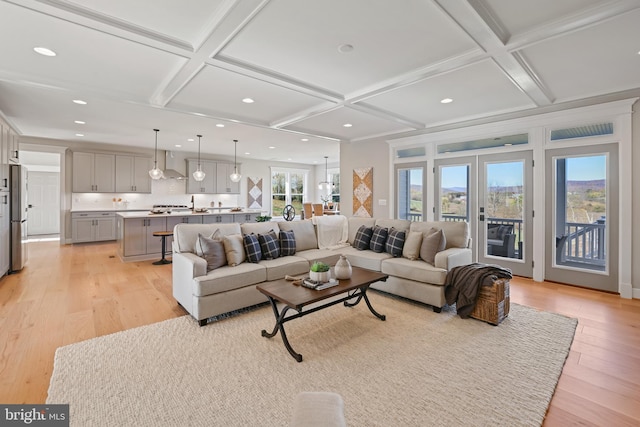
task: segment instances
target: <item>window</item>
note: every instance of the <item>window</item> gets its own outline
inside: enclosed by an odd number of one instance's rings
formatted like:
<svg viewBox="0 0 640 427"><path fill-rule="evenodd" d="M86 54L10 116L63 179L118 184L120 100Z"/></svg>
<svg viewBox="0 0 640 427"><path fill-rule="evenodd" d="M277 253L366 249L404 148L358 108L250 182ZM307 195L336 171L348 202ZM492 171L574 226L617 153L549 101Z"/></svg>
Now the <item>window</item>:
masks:
<svg viewBox="0 0 640 427"><path fill-rule="evenodd" d="M423 179L424 175L422 166L396 166L398 191L397 194L397 219L407 219L413 221L423 221L423 216L424 184Z"/></svg>
<svg viewBox="0 0 640 427"><path fill-rule="evenodd" d="M331 201L335 203L340 203L340 173L338 168L334 170L329 170L329 180L333 185L331 189Z"/></svg>
<svg viewBox="0 0 640 427"><path fill-rule="evenodd" d="M283 215L283 210L286 205L291 204L297 213L302 212L302 204L304 197L308 173L308 171L303 170L276 168L272 168L271 172L272 200L272 207L271 216L275 217Z"/></svg>

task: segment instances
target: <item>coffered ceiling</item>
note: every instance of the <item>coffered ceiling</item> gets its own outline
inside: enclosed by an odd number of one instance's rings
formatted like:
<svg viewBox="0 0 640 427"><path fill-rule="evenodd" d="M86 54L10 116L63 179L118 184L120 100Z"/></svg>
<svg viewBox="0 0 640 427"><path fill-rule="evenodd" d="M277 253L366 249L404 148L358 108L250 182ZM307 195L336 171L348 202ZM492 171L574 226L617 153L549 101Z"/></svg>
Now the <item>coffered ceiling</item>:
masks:
<svg viewBox="0 0 640 427"><path fill-rule="evenodd" d="M584 0L243 0L1 0L0 5L0 112L24 136L154 148L154 128L160 128L159 149L196 152L198 132L203 135L202 152L233 156L233 139L238 139L238 157L321 164L325 155L337 162L340 143L363 143L376 138L393 139L509 114L526 114L579 103L591 103L606 95L622 96L640 90L640 0L612 1ZM57 53L52 58L35 53L34 47L45 47ZM74 104L80 98L87 105Z"/></svg>

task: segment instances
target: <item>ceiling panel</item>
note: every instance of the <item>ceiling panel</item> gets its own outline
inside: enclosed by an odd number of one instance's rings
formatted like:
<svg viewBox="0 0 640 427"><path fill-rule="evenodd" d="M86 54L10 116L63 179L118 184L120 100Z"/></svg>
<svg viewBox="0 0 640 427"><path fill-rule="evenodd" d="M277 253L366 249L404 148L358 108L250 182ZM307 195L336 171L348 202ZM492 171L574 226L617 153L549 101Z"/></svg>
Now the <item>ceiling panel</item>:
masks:
<svg viewBox="0 0 640 427"><path fill-rule="evenodd" d="M535 107L534 103L509 79L493 61L487 60L453 71L434 76L413 84L384 93L365 100L363 102L387 111L392 111L403 116L422 123L428 126L453 121L461 117L480 117L507 111ZM443 104L439 101L446 98L454 99L451 103Z"/></svg>
<svg viewBox="0 0 640 427"><path fill-rule="evenodd" d="M358 139L369 138L381 135L387 135L396 132L407 131L413 129L406 126L396 123L392 121L379 118L348 107L341 107L330 111L301 121L286 127L287 129L316 134L323 135L347 141ZM344 124L350 124L350 127L345 127Z"/></svg>
<svg viewBox="0 0 640 427"><path fill-rule="evenodd" d="M640 10L636 10L600 24L537 44L523 50L524 56L542 79L556 96L558 102L598 95L640 87L640 60L638 39L640 41Z"/></svg>
<svg viewBox="0 0 640 427"><path fill-rule="evenodd" d="M0 2L0 14L2 21L0 28L0 40L12 40L12 43L0 43L0 57L3 58L2 71L11 75L20 76L20 80L48 84L54 86L112 93L128 94L132 98L139 100L150 98L169 73L186 62L185 58L113 36L59 19L18 7L4 2ZM58 54L54 57L45 57L34 52L33 48L39 46L47 47Z"/></svg>
<svg viewBox="0 0 640 427"><path fill-rule="evenodd" d="M222 0L190 0L186 3L180 0L158 0L154 1L144 0L131 1L127 0L68 0L78 6L109 18L116 18L122 21L190 43L195 45L210 29L211 23L221 5L226 3Z"/></svg>
<svg viewBox="0 0 640 427"><path fill-rule="evenodd" d="M278 119L285 118L299 111L314 107L326 106L325 108L335 105L315 97L300 93L290 89L213 66L206 66L194 79L190 81L168 105L169 107L189 111L205 113L213 115L222 115L240 120L249 120L268 124ZM254 103L248 104L241 101L247 97L253 99Z"/></svg>
<svg viewBox="0 0 640 427"><path fill-rule="evenodd" d="M223 49L223 54L262 68L271 70L331 91L347 94L424 66L478 48L468 36L460 29L432 2L420 0L403 0L401 8L396 2L385 1L353 0L346 2L339 0L329 0L310 2L295 0L279 0L272 2ZM349 53L338 53L338 47L343 44L350 44L355 48Z"/></svg>
<svg viewBox="0 0 640 427"><path fill-rule="evenodd" d="M508 31L511 36L515 36L528 31L545 24L562 18L569 15L573 15L596 5L610 3L610 0L547 0L525 1L501 0L484 0L503 27Z"/></svg>

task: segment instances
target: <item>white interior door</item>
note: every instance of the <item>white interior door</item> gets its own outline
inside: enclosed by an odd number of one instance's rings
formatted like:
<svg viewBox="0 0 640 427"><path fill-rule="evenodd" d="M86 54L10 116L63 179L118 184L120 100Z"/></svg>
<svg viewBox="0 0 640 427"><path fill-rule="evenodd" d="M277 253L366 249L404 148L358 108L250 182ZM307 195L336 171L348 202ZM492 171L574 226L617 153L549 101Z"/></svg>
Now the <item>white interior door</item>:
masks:
<svg viewBox="0 0 640 427"><path fill-rule="evenodd" d="M59 172L50 172L28 171L28 199L29 203L28 216L28 235L58 234L60 224L59 215L60 209L59 202L60 204L59 196L60 192L59 185Z"/></svg>

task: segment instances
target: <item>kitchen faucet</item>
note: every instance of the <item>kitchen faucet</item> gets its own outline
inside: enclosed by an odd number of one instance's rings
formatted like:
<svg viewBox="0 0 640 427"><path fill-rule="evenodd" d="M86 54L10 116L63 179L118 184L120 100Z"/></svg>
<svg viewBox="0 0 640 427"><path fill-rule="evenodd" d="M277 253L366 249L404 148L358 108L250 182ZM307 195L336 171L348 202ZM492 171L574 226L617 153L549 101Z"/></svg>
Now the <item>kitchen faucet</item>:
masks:
<svg viewBox="0 0 640 427"><path fill-rule="evenodd" d="M191 198L191 210L194 211L195 209L194 199L194 195L192 195Z"/></svg>

